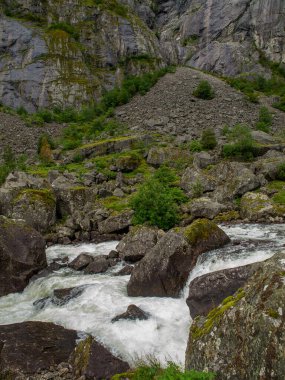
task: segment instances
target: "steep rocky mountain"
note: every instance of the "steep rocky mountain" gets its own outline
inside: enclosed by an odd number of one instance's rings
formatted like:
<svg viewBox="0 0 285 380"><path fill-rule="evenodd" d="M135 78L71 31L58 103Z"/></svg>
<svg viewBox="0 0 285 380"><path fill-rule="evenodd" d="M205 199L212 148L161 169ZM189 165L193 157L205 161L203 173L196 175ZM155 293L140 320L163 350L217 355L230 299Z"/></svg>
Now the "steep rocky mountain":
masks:
<svg viewBox="0 0 285 380"><path fill-rule="evenodd" d="M229 76L255 72L269 75L268 71L260 62L260 57L279 63L284 63L284 23L285 3L280 0L190 0L171 1L151 0L76 0L68 1L44 0L1 0L0 32L2 37L0 43L0 94L2 103L15 108L23 106L29 111L34 111L39 107L81 105L97 99L103 91L119 84L124 74L136 74L156 68L166 64L184 64L223 75Z"/></svg>

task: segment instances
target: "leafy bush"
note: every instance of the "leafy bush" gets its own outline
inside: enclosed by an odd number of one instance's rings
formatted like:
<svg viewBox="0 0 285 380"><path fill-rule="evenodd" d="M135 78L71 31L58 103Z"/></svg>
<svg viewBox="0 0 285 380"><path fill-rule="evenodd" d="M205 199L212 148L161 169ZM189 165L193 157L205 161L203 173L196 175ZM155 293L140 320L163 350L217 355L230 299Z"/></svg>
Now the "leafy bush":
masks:
<svg viewBox="0 0 285 380"><path fill-rule="evenodd" d="M215 380L215 374L211 373L199 372L191 370L189 371L187 370L183 371L176 363L168 362L167 368L162 368L158 362L154 362L148 365L144 364L141 365L136 369L127 373L113 376L111 380L124 380L128 379L133 380Z"/></svg>
<svg viewBox="0 0 285 380"><path fill-rule="evenodd" d="M254 142L249 128L245 125L241 125L239 124L234 127L230 134L230 138L232 142L229 144L224 145L223 150L223 157L234 157L246 160L252 159L254 155Z"/></svg>
<svg viewBox="0 0 285 380"><path fill-rule="evenodd" d="M20 156L17 160L12 150L9 146L5 148L2 157L3 162L0 166L0 184L4 183L6 179L10 172L17 169L22 169L22 171L25 167L25 162L26 158L24 156Z"/></svg>
<svg viewBox="0 0 285 380"><path fill-rule="evenodd" d="M70 36L76 40L79 40L80 35L78 31L74 26L65 22L60 22L56 23L51 23L53 24L49 25L48 30L62 30L69 34Z"/></svg>
<svg viewBox="0 0 285 380"><path fill-rule="evenodd" d="M209 128L209 129L204 130L201 137L201 144L203 149L213 149L217 146L217 142L215 133L213 129Z"/></svg>
<svg viewBox="0 0 285 380"><path fill-rule="evenodd" d="M214 89L213 91L212 87L208 81L204 80L200 82L198 86L193 93L194 96L201 99L206 100L210 100L214 98L215 96Z"/></svg>
<svg viewBox="0 0 285 380"><path fill-rule="evenodd" d="M274 103L273 106L274 107L284 112L285 112L285 96L284 96L282 97L281 97L279 101Z"/></svg>
<svg viewBox="0 0 285 380"><path fill-rule="evenodd" d="M130 202L131 207L134 209L134 213L133 224L140 224L147 223L158 227L167 230L173 227L179 221L179 210L178 205L187 199L180 188L174 186L174 181L176 178L171 170L167 168L160 168L154 175L141 186Z"/></svg>
<svg viewBox="0 0 285 380"><path fill-rule="evenodd" d="M52 156L52 149L54 148L54 144L49 135L45 134L41 136L38 143L38 153L39 157L43 163L49 164L50 163L53 161Z"/></svg>
<svg viewBox="0 0 285 380"><path fill-rule="evenodd" d="M260 130L267 133L270 131L270 128L272 124L272 119L273 121L272 115L268 109L267 107L261 107L260 111L259 112L259 119L257 123L256 124L256 129Z"/></svg>
<svg viewBox="0 0 285 380"><path fill-rule="evenodd" d="M203 150L201 142L198 140L192 140L189 145L189 148L191 152L201 152Z"/></svg>
<svg viewBox="0 0 285 380"><path fill-rule="evenodd" d="M278 168L277 174L276 177L278 180L285 181L285 163L283 163L279 165Z"/></svg>

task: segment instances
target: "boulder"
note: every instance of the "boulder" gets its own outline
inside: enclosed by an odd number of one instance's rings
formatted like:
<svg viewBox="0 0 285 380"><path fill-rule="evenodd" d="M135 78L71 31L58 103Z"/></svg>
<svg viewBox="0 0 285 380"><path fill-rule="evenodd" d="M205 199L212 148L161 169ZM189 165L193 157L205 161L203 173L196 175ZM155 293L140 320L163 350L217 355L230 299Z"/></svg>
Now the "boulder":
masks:
<svg viewBox="0 0 285 380"><path fill-rule="evenodd" d="M133 215L133 211L126 211L117 215L113 215L106 219L107 220L99 221L98 224L98 229L101 234L108 234L113 233L122 232L128 229L131 224L131 220Z"/></svg>
<svg viewBox="0 0 285 380"><path fill-rule="evenodd" d="M198 186L200 191L200 196L205 192L213 191L217 185L215 176L210 175L209 173L197 168L192 167L188 167L185 171L182 176L180 185L191 197L196 196L197 188Z"/></svg>
<svg viewBox="0 0 285 380"><path fill-rule="evenodd" d="M186 302L189 308L191 317L194 319L196 316L201 315L206 316L209 312L211 310L216 307L227 297L232 295L247 282L250 277L256 272L260 265L257 263L240 267L222 270L207 274L194 279L189 286L189 294Z"/></svg>
<svg viewBox="0 0 285 380"><path fill-rule="evenodd" d="M123 313L113 318L111 321L113 323L123 319L124 320L147 320L149 317L150 316L141 309L135 305L129 305L126 311L126 312Z"/></svg>
<svg viewBox="0 0 285 380"><path fill-rule="evenodd" d="M0 219L0 297L10 293L22 291L27 285L32 276L47 266L45 251L45 242L42 236L36 230L22 222L6 218L2 216Z"/></svg>
<svg viewBox="0 0 285 380"><path fill-rule="evenodd" d="M129 153L131 154L127 155L124 155L118 158L115 162L115 164L116 170L126 173L134 171L136 169L137 169L141 162L141 157L137 155Z"/></svg>
<svg viewBox="0 0 285 380"><path fill-rule="evenodd" d="M34 189L24 189L17 194L12 201L11 209L8 216L15 219L23 219L28 224L40 232L44 233L48 231L56 222L56 200L52 192L48 189L42 189L38 190Z"/></svg>
<svg viewBox="0 0 285 380"><path fill-rule="evenodd" d="M209 175L213 176L216 180L217 186L211 197L217 201L224 203L228 201L232 201L236 198L241 196L247 192L254 190L260 187L266 183L265 179L262 175L258 175L254 174L252 170L245 164L238 162L221 162L209 171Z"/></svg>
<svg viewBox="0 0 285 380"><path fill-rule="evenodd" d="M94 259L95 258L87 253L82 253L73 260L73 261L68 264L69 267L77 271L84 270L82 269L86 268Z"/></svg>
<svg viewBox="0 0 285 380"><path fill-rule="evenodd" d="M248 192L241 198L240 211L241 217L247 219L252 222L263 222L267 221L268 222L272 221L272 218L283 217L285 212L285 206L275 204L266 194L258 193Z"/></svg>
<svg viewBox="0 0 285 380"><path fill-rule="evenodd" d="M110 266L110 263L108 259L108 256L98 256L100 257L95 257L93 261L84 269L84 273L89 274L94 274L103 273L107 271Z"/></svg>
<svg viewBox="0 0 285 380"><path fill-rule="evenodd" d="M125 362L111 354L107 349L97 342L90 336L90 337L79 343L71 357L70 361L74 369L75 378L82 376L87 380L100 379L104 379L109 380L116 374L125 372L129 369L129 365Z"/></svg>
<svg viewBox="0 0 285 380"><path fill-rule="evenodd" d="M146 227L142 226L144 227L132 228L130 231L120 242L116 248L119 253L120 258L126 261L131 262L136 262L142 259L148 251L152 249L156 245L158 241L164 234L164 232L155 228Z"/></svg>
<svg viewBox="0 0 285 380"><path fill-rule="evenodd" d="M285 337L284 311L285 307L285 253L282 252L265 261L248 282L246 286L227 299L218 307L210 312L207 317L197 317L191 326L186 355L185 368L200 371L211 371L215 372L219 380L246 379L255 380L266 379L283 379L285 371L284 343Z"/></svg>
<svg viewBox="0 0 285 380"><path fill-rule="evenodd" d="M202 169L206 168L210 165L214 164L215 163L215 159L207 152L198 152L194 154L193 163L194 167L198 169Z"/></svg>
<svg viewBox="0 0 285 380"><path fill-rule="evenodd" d="M153 147L149 150L147 158L147 163L154 166L158 167L166 162L168 158L167 150L166 148L158 147Z"/></svg>
<svg viewBox="0 0 285 380"><path fill-rule="evenodd" d="M0 364L0 377L4 379L14 379L16 375L25 375L25 380L30 375L49 368L63 362L67 362L76 345L77 333L73 330L68 330L52 323L38 322L25 322L8 325L4 325L0 326Z"/></svg>
<svg viewBox="0 0 285 380"><path fill-rule="evenodd" d="M190 209L191 215L196 218L203 218L214 219L219 213L224 212L228 209L227 206L226 206L211 199L206 197L201 197L203 198L194 199L191 204Z"/></svg>
<svg viewBox="0 0 285 380"><path fill-rule="evenodd" d="M84 286L80 286L71 288L55 289L53 292L53 296L40 299L34 302L33 305L37 307L38 309L42 309L51 303L52 304L58 306L62 306L66 304L71 300L78 297L83 293L86 286L82 285Z"/></svg>
<svg viewBox="0 0 285 380"><path fill-rule="evenodd" d="M171 230L164 235L158 242L144 257L135 267L132 272L130 280L127 286L128 296L137 296L178 297L186 282L190 272L196 264L197 259L201 253L218 248L229 242L228 236L214 223L205 219L198 219L189 226L185 228Z"/></svg>
<svg viewBox="0 0 285 380"><path fill-rule="evenodd" d="M274 142L276 142L275 138L269 134L265 132L257 130L253 130L251 133L253 140L259 144L274 144Z"/></svg>
<svg viewBox="0 0 285 380"><path fill-rule="evenodd" d="M278 174L279 168L279 166L285 162L284 154L281 154L281 156L279 156L271 158L263 158L267 155L264 155L261 160L256 161L253 165L253 169L256 174L260 174L264 176L267 180L271 181L276 179Z"/></svg>

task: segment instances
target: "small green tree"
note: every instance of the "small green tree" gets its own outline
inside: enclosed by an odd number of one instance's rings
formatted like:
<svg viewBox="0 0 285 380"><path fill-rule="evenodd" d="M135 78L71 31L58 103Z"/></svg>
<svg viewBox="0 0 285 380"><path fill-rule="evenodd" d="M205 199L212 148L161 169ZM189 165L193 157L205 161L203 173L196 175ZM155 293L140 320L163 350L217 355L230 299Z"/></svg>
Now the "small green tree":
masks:
<svg viewBox="0 0 285 380"><path fill-rule="evenodd" d="M158 227L167 230L173 227L179 221L179 204L186 200L186 198L181 189L173 185L176 178L171 170L166 168L161 168L147 181L141 186L131 201L130 204L134 211L133 224L142 224L147 223Z"/></svg>
<svg viewBox="0 0 285 380"><path fill-rule="evenodd" d="M203 149L213 149L217 146L217 142L215 133L213 129L211 128L207 128L209 129L204 130L201 137L201 144Z"/></svg>
<svg viewBox="0 0 285 380"><path fill-rule="evenodd" d="M195 90L194 89L193 95L198 98L205 100L210 100L214 98L215 96L214 90L213 89L209 82L205 80L201 81Z"/></svg>
<svg viewBox="0 0 285 380"><path fill-rule="evenodd" d="M257 123L256 124L256 129L268 133L272 124L273 119L271 114L267 107L261 107L260 111L259 112L259 119Z"/></svg>
<svg viewBox="0 0 285 380"><path fill-rule="evenodd" d="M254 142L252 137L251 132L248 126L240 124L238 124L232 130L229 135L231 143L223 146L223 153L224 157L234 157L246 160L252 159L254 155Z"/></svg>

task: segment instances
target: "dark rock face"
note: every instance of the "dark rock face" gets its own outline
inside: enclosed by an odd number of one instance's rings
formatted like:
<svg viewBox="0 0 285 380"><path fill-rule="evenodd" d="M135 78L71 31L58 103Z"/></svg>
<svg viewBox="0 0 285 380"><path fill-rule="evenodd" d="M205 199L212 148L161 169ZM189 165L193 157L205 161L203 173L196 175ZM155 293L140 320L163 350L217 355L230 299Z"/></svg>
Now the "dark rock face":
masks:
<svg viewBox="0 0 285 380"><path fill-rule="evenodd" d="M51 323L37 322L25 322L14 324L0 326L0 360L1 364L0 375L11 374L25 374L23 375L33 374L57 364L68 361L70 355L74 349L76 344L77 334L75 330L68 330Z"/></svg>
<svg viewBox="0 0 285 380"><path fill-rule="evenodd" d="M189 295L186 302L190 310L190 314L193 319L197 316L200 315L206 316L210 310L216 307L227 297L232 295L240 288L244 286L247 281L257 270L261 265L257 263L240 267L223 270L203 275L193 280L189 286Z"/></svg>
<svg viewBox="0 0 285 380"><path fill-rule="evenodd" d="M190 272L196 263L197 259L201 253L220 247L229 242L228 236L218 227L214 223L205 219L201 219L194 222L188 227L178 231L172 230L167 233L161 238L153 249L149 251L133 270L130 281L127 286L128 296L147 296L170 297L178 297L180 292L185 284Z"/></svg>
<svg viewBox="0 0 285 380"><path fill-rule="evenodd" d="M123 313L113 318L111 321L113 323L123 319L128 320L147 320L149 317L147 313L146 313L141 309L135 305L129 305L126 311L126 312Z"/></svg>
<svg viewBox="0 0 285 380"><path fill-rule="evenodd" d="M217 308L211 311L206 318L200 317L195 319L191 327L186 354L186 369L193 369L199 371L216 371L218 380L228 380L237 379L254 380L269 379L280 380L284 378L285 368L284 346L285 336L285 319L284 315L285 301L285 253L282 252L265 261L248 282L244 288L227 299Z"/></svg>
<svg viewBox="0 0 285 380"><path fill-rule="evenodd" d="M93 261L84 269L84 272L87 274L94 274L103 273L107 271L110 266L110 262L111 261L107 260L108 256L105 257L103 256L101 257L95 257Z"/></svg>
<svg viewBox="0 0 285 380"><path fill-rule="evenodd" d="M0 217L0 297L10 293L22 291L27 285L32 276L47 266L45 251L45 242L42 236L37 231L21 222L8 219L4 217Z"/></svg>
<svg viewBox="0 0 285 380"><path fill-rule="evenodd" d="M75 376L85 376L86 380L100 379L104 379L109 380L112 376L116 374L125 372L129 369L129 365L125 362L118 358L114 356L105 348L100 344L95 341L92 337L88 337L87 339L79 343L74 352L71 359L71 364L73 365Z"/></svg>
<svg viewBox="0 0 285 380"><path fill-rule="evenodd" d="M62 306L66 304L71 300L78 297L83 293L86 287L85 285L77 287L60 289L55 289L53 292L53 296L40 299L34 302L33 305L37 307L38 309L42 309L48 305L50 303L51 303L57 306Z"/></svg>
<svg viewBox="0 0 285 380"><path fill-rule="evenodd" d="M74 259L68 266L73 269L77 271L83 270L85 268L94 260L94 257L86 253L82 253Z"/></svg>
<svg viewBox="0 0 285 380"><path fill-rule="evenodd" d="M129 232L120 242L117 247L117 251L119 252L120 258L126 261L131 262L136 262L142 259L148 251L152 249L156 244L159 239L164 235L164 231L156 229L147 227L139 227L138 229L134 229Z"/></svg>

